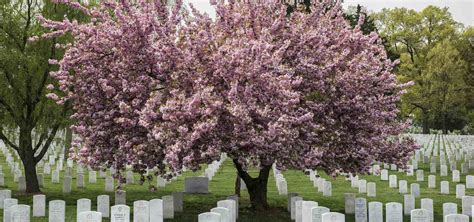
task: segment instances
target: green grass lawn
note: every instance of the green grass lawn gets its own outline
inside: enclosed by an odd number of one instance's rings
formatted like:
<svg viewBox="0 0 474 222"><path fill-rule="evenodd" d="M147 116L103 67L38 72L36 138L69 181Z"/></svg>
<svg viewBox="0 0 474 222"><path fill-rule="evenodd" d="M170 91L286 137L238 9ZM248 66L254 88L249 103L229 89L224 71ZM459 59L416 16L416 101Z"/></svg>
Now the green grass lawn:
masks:
<svg viewBox="0 0 474 222"><path fill-rule="evenodd" d="M350 187L350 181L345 181L344 177L332 178L319 171L320 175L332 182L332 197L324 197L314 188L308 176L301 171L291 170L283 172L288 184L288 192L296 192L306 200L313 200L318 202L320 206L329 207L331 211L344 212L344 193L356 193L358 197L366 197L368 202L379 201L383 203L394 202L403 203L403 195L398 193L398 188L389 188L388 181L380 181L379 176L360 176L360 178L377 183L377 197L367 198L366 194L358 194L358 189ZM210 183L211 194L203 195L184 195L184 213L175 213L175 219L170 221L196 221L199 213L206 212L215 207L217 202L233 194L236 173L231 160L226 160ZM51 175L45 175L45 186L42 190L48 201L58 199L65 200L67 204L66 214L68 221L75 221L76 200L82 198L88 198L92 200L92 210L96 210L96 204L97 196L103 194L110 194L111 206L114 201L114 194L104 192L104 179L97 177L97 184L88 184L88 173L85 171L86 188L80 189L75 188L76 181L74 176L72 194L61 194L62 184L51 184ZM273 174L270 174L268 190L269 203L272 208L269 212L257 213L250 211L248 194L243 189L239 204L239 221L269 221L273 222L284 221L290 221L290 214L286 211L287 197L278 195ZM416 199L416 208L420 207L420 198L432 198L434 201L435 221L442 221L442 203L451 202L458 204L458 212L461 212L461 200L455 198L455 183L450 182L450 195L440 195L440 181L444 180L451 181L451 173L446 177L439 177L439 165L438 163L437 184L437 189L428 189L429 164L424 164L420 162L419 169L425 170L425 182L419 182L421 190L421 197ZM149 192L147 184L143 185L127 185L125 189L127 193L127 205L132 206L134 200L148 200L171 194L172 191L184 191L184 177L189 176L202 175L202 172L187 172L177 180L156 192ZM18 198L20 203L32 206L32 196L19 193L4 158L0 158L5 176L6 188L13 190L13 198ZM393 171L388 174L396 174L399 180L408 180L408 186L415 181L416 177ZM354 221L353 215L346 215L346 221ZM474 190L466 189L466 195L474 195ZM47 221L47 218L33 218L32 221ZM461 175L461 183L465 183L465 176ZM404 221L410 221L407 216ZM40 167L39 172L43 172ZM258 173L254 170L253 174ZM138 175L135 180L138 181Z"/></svg>

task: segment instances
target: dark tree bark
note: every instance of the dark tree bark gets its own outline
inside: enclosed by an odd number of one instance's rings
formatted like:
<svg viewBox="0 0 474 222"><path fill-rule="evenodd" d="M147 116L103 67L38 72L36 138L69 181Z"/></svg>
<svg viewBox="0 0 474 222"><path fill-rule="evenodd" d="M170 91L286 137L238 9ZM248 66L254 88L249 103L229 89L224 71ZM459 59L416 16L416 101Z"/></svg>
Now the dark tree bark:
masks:
<svg viewBox="0 0 474 222"><path fill-rule="evenodd" d="M423 134L428 134L430 133L429 122L429 118L428 111L425 109L420 110L422 111L422 126Z"/></svg>
<svg viewBox="0 0 474 222"><path fill-rule="evenodd" d="M66 132L64 152L64 160L67 160L69 156L69 149L71 148L72 138L72 130L68 127L67 129L66 127Z"/></svg>
<svg viewBox="0 0 474 222"><path fill-rule="evenodd" d="M239 198L241 195L240 191L241 189L241 180L237 173L235 184L235 192L234 192Z"/></svg>
<svg viewBox="0 0 474 222"><path fill-rule="evenodd" d="M272 165L262 165L259 174L258 178L253 178L244 170L240 164L237 159L233 159L234 164L236 167L238 174L242 179L245 183L250 197L251 205L254 210L261 211L267 210L269 207L267 199L267 188L269 173Z"/></svg>
<svg viewBox="0 0 474 222"><path fill-rule="evenodd" d="M18 152L21 160L24 166L25 177L26 183L26 193L37 193L41 192L37 178L36 167L35 153L33 149L32 142L32 131L31 127L27 124L28 125L20 127L19 143L19 147Z"/></svg>
<svg viewBox="0 0 474 222"><path fill-rule="evenodd" d="M37 176L36 168L36 164L33 158L28 157L24 159L22 159L22 160L25 170L26 188L26 193L39 193L41 192Z"/></svg>

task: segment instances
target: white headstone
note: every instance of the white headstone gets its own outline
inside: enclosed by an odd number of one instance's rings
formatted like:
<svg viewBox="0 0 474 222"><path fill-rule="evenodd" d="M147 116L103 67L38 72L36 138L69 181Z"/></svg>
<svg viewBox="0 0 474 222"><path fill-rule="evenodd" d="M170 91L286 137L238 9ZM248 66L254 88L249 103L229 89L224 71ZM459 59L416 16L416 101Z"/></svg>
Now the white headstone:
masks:
<svg viewBox="0 0 474 222"><path fill-rule="evenodd" d="M389 222L403 222L403 207L401 203L391 202L386 204L386 221Z"/></svg>
<svg viewBox="0 0 474 222"><path fill-rule="evenodd" d="M116 205L111 207L111 222L130 222L130 207L125 205Z"/></svg>
<svg viewBox="0 0 474 222"><path fill-rule="evenodd" d="M311 222L322 222L322 214L330 212L329 208L319 206L317 207L313 207L311 210Z"/></svg>
<svg viewBox="0 0 474 222"><path fill-rule="evenodd" d="M127 171L126 176L126 183L129 184L133 184L135 183L134 176L132 171Z"/></svg>
<svg viewBox="0 0 474 222"><path fill-rule="evenodd" d="M64 179L62 190L63 193L70 193L71 191L72 183L71 185L72 181L72 178L70 176L66 176Z"/></svg>
<svg viewBox="0 0 474 222"><path fill-rule="evenodd" d="M443 218L444 218L448 215L453 214L457 214L457 204L453 203L443 203Z"/></svg>
<svg viewBox="0 0 474 222"><path fill-rule="evenodd" d="M345 193L345 214L354 214L355 212L355 201L356 195L353 193Z"/></svg>
<svg viewBox="0 0 474 222"><path fill-rule="evenodd" d="M163 222L163 201L160 199L153 199L149 201L150 215L150 222Z"/></svg>
<svg viewBox="0 0 474 222"><path fill-rule="evenodd" d="M440 170L440 176L447 176L448 175L447 171L448 169L446 165L441 165Z"/></svg>
<svg viewBox="0 0 474 222"><path fill-rule="evenodd" d="M88 172L89 178L89 183L95 184L96 182L97 184L97 175L96 171L90 171Z"/></svg>
<svg viewBox="0 0 474 222"><path fill-rule="evenodd" d="M26 190L26 178L22 176L21 176L19 177L18 178L18 183L19 191L21 192L25 192Z"/></svg>
<svg viewBox="0 0 474 222"><path fill-rule="evenodd" d="M85 187L85 183L84 176L83 174L77 174L76 181L76 187L79 188L83 188Z"/></svg>
<svg viewBox="0 0 474 222"><path fill-rule="evenodd" d="M469 216L464 215L460 214L450 214L445 217L445 222L470 222L469 220Z"/></svg>
<svg viewBox="0 0 474 222"><path fill-rule="evenodd" d="M323 196L332 196L332 183L329 181L325 181L324 186Z"/></svg>
<svg viewBox="0 0 474 222"><path fill-rule="evenodd" d="M7 198L9 199L4 199L4 201L3 206L4 204L3 213L3 221L6 222L10 222L11 220L11 210L12 206L19 204L17 199Z"/></svg>
<svg viewBox="0 0 474 222"><path fill-rule="evenodd" d="M467 176L466 177L466 188L469 189L474 189L474 177L473 175L469 175Z"/></svg>
<svg viewBox="0 0 474 222"><path fill-rule="evenodd" d="M427 210L421 209L415 209L411 211L411 218L410 222L430 222L430 214Z"/></svg>
<svg viewBox="0 0 474 222"><path fill-rule="evenodd" d="M52 178L52 183L59 183L59 172L58 170L54 170L52 174L51 180Z"/></svg>
<svg viewBox="0 0 474 222"><path fill-rule="evenodd" d="M221 222L220 215L220 214L212 212L205 212L207 213L202 213L198 215L198 222Z"/></svg>
<svg viewBox="0 0 474 222"><path fill-rule="evenodd" d="M424 171L422 170L416 170L416 180L419 181L424 181Z"/></svg>
<svg viewBox="0 0 474 222"><path fill-rule="evenodd" d="M366 193L367 191L367 181L362 179L360 180L359 181L359 186L358 184L359 189L359 193Z"/></svg>
<svg viewBox="0 0 474 222"><path fill-rule="evenodd" d="M302 222L302 208L303 200L297 200L295 203L295 221L298 222Z"/></svg>
<svg viewBox="0 0 474 222"><path fill-rule="evenodd" d="M11 216L10 221L13 222L29 222L30 220L30 207L31 206L19 204L21 205L15 205L10 208L11 213L10 211Z"/></svg>
<svg viewBox="0 0 474 222"><path fill-rule="evenodd" d="M220 216L220 222L231 222L231 213L229 209L222 207L216 207L211 209L211 212L216 213L218 213Z"/></svg>
<svg viewBox="0 0 474 222"><path fill-rule="evenodd" d="M399 183L399 192L400 194L404 194L408 193L408 188L407 181L405 180L400 180Z"/></svg>
<svg viewBox="0 0 474 222"><path fill-rule="evenodd" d="M166 180L163 178L159 176L157 178L157 186L158 188L163 187L165 187L166 183Z"/></svg>
<svg viewBox="0 0 474 222"><path fill-rule="evenodd" d="M65 201L61 200L52 200L54 201L50 201L49 204L48 210L49 210L48 214L49 222L64 222L65 220L65 212L66 208Z"/></svg>
<svg viewBox="0 0 474 222"><path fill-rule="evenodd" d="M380 202L369 202L369 222L382 222L383 220L383 204Z"/></svg>
<svg viewBox="0 0 474 222"><path fill-rule="evenodd" d="M474 197L472 196L463 196L462 199L462 214L470 216L472 216L472 210L471 206L474 205Z"/></svg>
<svg viewBox="0 0 474 222"><path fill-rule="evenodd" d="M76 215L78 215L83 212L91 211L91 201L90 199L82 198L77 200L77 210Z"/></svg>
<svg viewBox="0 0 474 222"><path fill-rule="evenodd" d="M330 212L322 214L322 222L345 222L345 215L340 213L333 212Z"/></svg>
<svg viewBox="0 0 474 222"><path fill-rule="evenodd" d="M140 200L138 201L134 201L133 204L133 221L148 222L149 220L150 215L149 206L149 202L144 200Z"/></svg>
<svg viewBox="0 0 474 222"><path fill-rule="evenodd" d="M163 208L163 218L166 219L173 219L174 217L174 199L172 195L168 195L166 196L162 196Z"/></svg>
<svg viewBox="0 0 474 222"><path fill-rule="evenodd" d="M381 180L383 181L387 181L389 179L388 170L384 169L382 170L381 171Z"/></svg>
<svg viewBox="0 0 474 222"><path fill-rule="evenodd" d="M456 187L456 197L457 199L461 199L463 195L464 197L465 195L465 185L463 184L457 184Z"/></svg>
<svg viewBox="0 0 474 222"><path fill-rule="evenodd" d="M299 201L303 201L303 199L304 198L297 196L291 198L291 218L292 220L296 220L296 210L297 212L296 206L296 202Z"/></svg>
<svg viewBox="0 0 474 222"><path fill-rule="evenodd" d="M452 182L458 183L459 181L460 183L460 171L458 170L453 170L452 173Z"/></svg>
<svg viewBox="0 0 474 222"><path fill-rule="evenodd" d="M126 205L126 191L124 190L119 190L115 191L115 205Z"/></svg>
<svg viewBox="0 0 474 222"><path fill-rule="evenodd" d="M414 208L415 210L415 198L414 196L410 194L406 194L405 196L404 194L404 215L410 215L411 212Z"/></svg>
<svg viewBox="0 0 474 222"><path fill-rule="evenodd" d="M0 190L0 209L3 209L3 202L6 198L7 199L11 198L11 190L10 190L4 189L6 190Z"/></svg>
<svg viewBox="0 0 474 222"><path fill-rule="evenodd" d="M114 190L114 181L113 177L109 176L105 178L105 191L108 192L113 192Z"/></svg>
<svg viewBox="0 0 474 222"><path fill-rule="evenodd" d="M434 175L429 175L428 178L428 188L436 188L436 176Z"/></svg>
<svg viewBox="0 0 474 222"><path fill-rule="evenodd" d="M355 221L358 222L367 222L367 202L365 198L356 198L355 201Z"/></svg>
<svg viewBox="0 0 474 222"><path fill-rule="evenodd" d="M370 197L376 197L376 183L374 182L370 182L368 183L367 184L367 196Z"/></svg>
<svg viewBox="0 0 474 222"><path fill-rule="evenodd" d="M41 194L39 194L33 196L33 217L42 217L46 216L46 196Z"/></svg>
<svg viewBox="0 0 474 222"><path fill-rule="evenodd" d="M433 204L433 200L429 198L424 198L422 199L421 200L421 209L424 209L428 211L430 216L430 221L433 222L434 220L434 213Z"/></svg>
<svg viewBox="0 0 474 222"><path fill-rule="evenodd" d="M97 211L101 213L102 217L107 218L109 218L110 212L110 199L109 195L99 195L97 198Z"/></svg>
<svg viewBox="0 0 474 222"><path fill-rule="evenodd" d="M311 209L318 206L318 203L314 201L303 201L302 206L302 222L312 222L311 219Z"/></svg>
<svg viewBox="0 0 474 222"><path fill-rule="evenodd" d="M102 216L100 212L90 211L84 211L86 212L81 212L78 216L77 221L80 222L102 222Z"/></svg>
<svg viewBox="0 0 474 222"><path fill-rule="evenodd" d="M392 188L397 188L398 183L397 180L397 176L395 175L390 175L389 178L389 187Z"/></svg>
<svg viewBox="0 0 474 222"><path fill-rule="evenodd" d="M229 210L231 213L231 219L233 222L237 221L236 214L235 215L236 209L235 211L236 205L235 200L231 200L227 199L229 200L222 200L217 202L217 207L223 207L229 209Z"/></svg>
<svg viewBox="0 0 474 222"><path fill-rule="evenodd" d="M447 181L441 181L441 194L449 194L449 182Z"/></svg>
<svg viewBox="0 0 474 222"><path fill-rule="evenodd" d="M418 183L412 183L411 186L411 194L415 197L419 197L420 195L420 187Z"/></svg>

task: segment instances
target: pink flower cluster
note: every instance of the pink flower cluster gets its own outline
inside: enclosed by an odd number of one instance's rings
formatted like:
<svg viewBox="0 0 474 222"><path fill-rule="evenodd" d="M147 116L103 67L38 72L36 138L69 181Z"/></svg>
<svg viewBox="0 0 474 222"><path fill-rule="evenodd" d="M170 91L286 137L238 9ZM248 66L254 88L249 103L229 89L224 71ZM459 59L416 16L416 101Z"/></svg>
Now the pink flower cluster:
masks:
<svg viewBox="0 0 474 222"><path fill-rule="evenodd" d="M214 20L190 7L191 11L181 10L183 4L179 0L171 11L157 1L150 3L143 1L136 3L105 1L97 8L88 9L79 7L91 16L91 23L79 24L67 20L60 22L42 19L45 26L53 29L53 33L72 33L75 43L68 46L64 58L59 62L60 70L51 74L59 80L59 89L65 93L58 101L73 100L76 122L72 129L82 138L75 156L95 168L106 166L121 170L131 164L136 171L143 172L147 168L156 168L159 174L179 172L183 166L197 170L200 164L217 160L222 152L235 159L248 160L254 165L276 163L279 168L321 168L330 173L343 172L366 172L372 162L381 161L404 166L416 147L411 139L398 136L407 125L399 122L397 104L406 86L398 84L392 69L394 63L389 60L377 34L363 35L358 28L354 29L344 20L340 3L334 4L332 0L315 1L309 13L297 11L287 16L286 5L276 2L230 1L214 1L218 18Z"/></svg>

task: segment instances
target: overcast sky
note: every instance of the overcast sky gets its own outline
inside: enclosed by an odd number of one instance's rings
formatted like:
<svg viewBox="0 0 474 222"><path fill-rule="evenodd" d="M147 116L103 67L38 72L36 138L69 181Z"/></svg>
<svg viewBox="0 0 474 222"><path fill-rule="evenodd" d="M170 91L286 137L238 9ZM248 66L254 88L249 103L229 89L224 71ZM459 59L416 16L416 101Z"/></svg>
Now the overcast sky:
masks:
<svg viewBox="0 0 474 222"><path fill-rule="evenodd" d="M466 26L474 26L474 0L345 0L343 5L347 8L348 6L360 4L366 7L369 11L373 11L377 12L384 8L404 7L412 9L419 11L429 5L433 5L441 7L448 7L455 20L462 23ZM186 0L192 4L199 10L207 12L210 16L215 17L215 13L213 7L209 4L209 0Z"/></svg>

